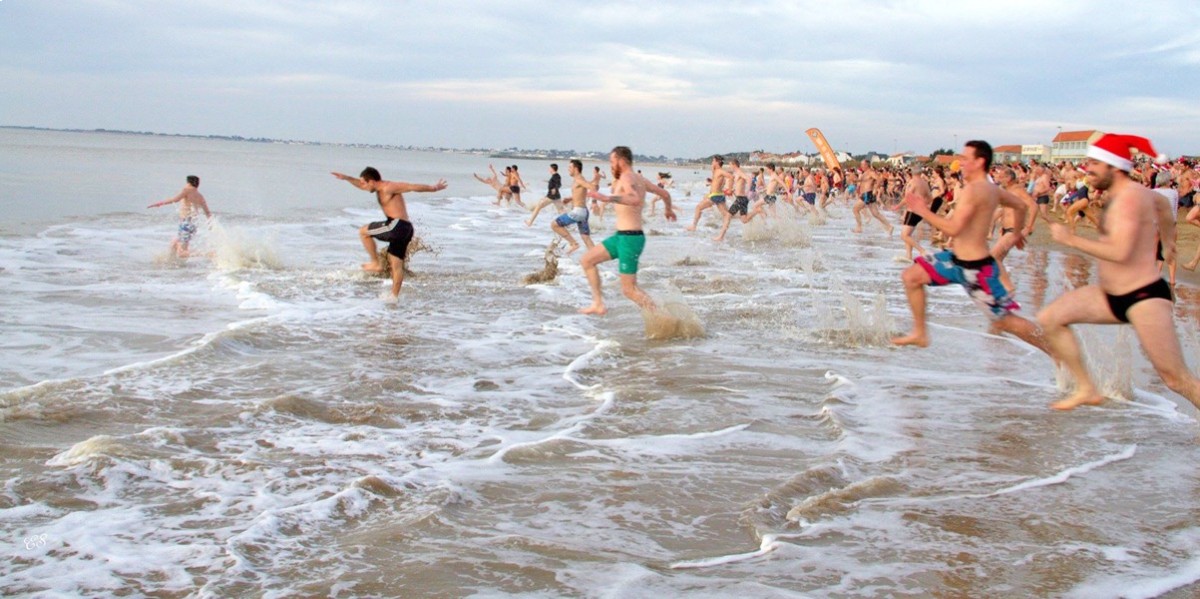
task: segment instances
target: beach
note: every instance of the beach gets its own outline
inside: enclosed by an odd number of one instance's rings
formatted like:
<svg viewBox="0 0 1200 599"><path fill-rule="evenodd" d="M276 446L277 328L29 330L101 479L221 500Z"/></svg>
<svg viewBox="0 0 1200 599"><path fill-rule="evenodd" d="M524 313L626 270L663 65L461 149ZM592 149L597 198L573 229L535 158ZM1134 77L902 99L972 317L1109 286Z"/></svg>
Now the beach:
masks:
<svg viewBox="0 0 1200 599"><path fill-rule="evenodd" d="M904 246L874 223L855 236L850 208L836 202L823 225L793 216L732 227L725 244L711 241L718 222L708 215L694 234L682 230L705 187L703 169L644 165L647 174L671 171L680 223L648 215L640 281L690 332L662 331L621 295L614 263L600 267L610 314L600 319L576 314L591 298L576 254L557 260L555 278L528 285L522 279L545 268L552 208L531 228L519 208L492 206L493 192L470 176L487 173L487 157L463 154L0 129L0 186L7 204L0 226L0 423L4 476L0 521L10 537L0 569L0 594L7 596L362 596L1131 597L1192 597L1200 588L1200 486L1197 412L1154 375L1129 327L1078 327L1079 335L1108 402L1064 413L1047 408L1065 389L1049 358L1016 339L988 335L988 320L958 287L930 291L931 347L894 349L887 339L912 323L900 281ZM374 197L330 177L329 171L355 173L370 164L391 180L450 183L442 193L409 195L408 210L422 244L397 304L384 301L388 281L363 273L357 228L381 217ZM1095 262L1054 246L1041 225L1031 244L1007 259L1026 317L1068 289L1095 279ZM143 208L175 193L195 173L217 219L196 238L198 256L181 263L166 254L177 223L173 210ZM1200 346L1200 278L1180 268L1175 309L1177 330L1193 371ZM520 161L528 203L544 195L548 161ZM44 164L65 165L62 184L49 189L32 175ZM1186 261L1200 241L1194 226L1181 226L1180 251ZM614 231L612 216L591 225L597 242Z"/></svg>

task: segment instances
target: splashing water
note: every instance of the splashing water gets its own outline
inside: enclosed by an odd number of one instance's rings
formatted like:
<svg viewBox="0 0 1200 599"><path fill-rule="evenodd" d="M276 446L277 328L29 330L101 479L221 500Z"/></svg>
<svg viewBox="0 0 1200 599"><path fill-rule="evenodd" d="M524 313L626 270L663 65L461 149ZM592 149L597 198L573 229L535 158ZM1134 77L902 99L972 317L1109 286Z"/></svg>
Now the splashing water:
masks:
<svg viewBox="0 0 1200 599"><path fill-rule="evenodd" d="M238 227L225 227L216 216L208 220L212 260L218 270L227 271L255 268L278 269L281 265L275 249L277 244L273 237L265 237L253 236Z"/></svg>
<svg viewBox="0 0 1200 599"><path fill-rule="evenodd" d="M558 250L561 246L560 239L554 239L548 245L543 255L544 263L541 270L525 275L522 280L523 284L527 285L552 281L557 277L558 271Z"/></svg>

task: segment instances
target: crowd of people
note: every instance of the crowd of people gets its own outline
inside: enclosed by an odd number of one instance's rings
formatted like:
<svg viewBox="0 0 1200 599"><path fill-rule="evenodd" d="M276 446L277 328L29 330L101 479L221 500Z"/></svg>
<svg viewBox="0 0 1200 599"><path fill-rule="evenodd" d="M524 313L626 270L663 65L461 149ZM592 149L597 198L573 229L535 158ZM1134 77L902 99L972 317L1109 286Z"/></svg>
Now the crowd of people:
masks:
<svg viewBox="0 0 1200 599"><path fill-rule="evenodd" d="M738 160L712 157L706 192L697 204L687 231L696 231L705 212L714 209L721 220L714 240L723 242L734 219L748 225L752 220L807 217L820 224L830 203L849 204L855 218L854 234L864 234L864 217L877 220L890 237L898 224L908 266L900 276L913 319L913 330L892 340L896 346L928 346L925 288L952 284L961 285L992 319L992 333L1011 333L1047 354L1076 381L1074 393L1052 406L1065 410L1103 400L1091 380L1070 324L1132 324L1146 354L1166 385L1200 408L1200 383L1187 368L1174 326L1173 307L1176 278L1176 225L1182 209L1185 222L1200 227L1200 207L1195 200L1200 171L1184 159L1169 165L1133 158L1155 156L1148 139L1109 133L1096 140L1082 164L994 164L991 145L969 140L950 167L878 167L864 160L856 167L782 169L773 163L747 171ZM598 265L616 259L623 294L645 311L657 310L656 302L637 285L638 262L646 244L643 223L648 197L652 213L660 200L666 220L676 220L670 173L660 173L653 182L633 168L632 150L618 145L609 155L612 180L608 193L600 192L606 174L597 166L588 178L580 159L568 162L569 198L562 197L563 180L556 164L550 164L547 191L524 223L532 227L541 211L552 205L558 213L549 227L567 243L567 255L580 249L569 228L574 226L586 250L580 259L593 299L579 313L602 316L606 311ZM1097 260L1099 283L1081 285L1050 302L1032 319L1020 315L1004 260L1012 249L1023 248L1041 221L1054 241ZM335 172L334 176L375 195L386 219L362 226L358 235L369 257L362 270L391 273L391 297L398 297L404 279L404 261L414 233L403 194L445 190L445 179L431 185L387 181L371 166L355 177ZM172 250L185 257L199 211L210 213L193 176L180 194L151 206L180 203L180 230ZM513 202L529 210L520 195L528 188L515 164L499 173L489 165L490 177L474 177L496 191L494 203ZM616 216L616 232L597 245L591 241L589 219L602 217L610 204ZM387 242L388 269L384 269L375 241ZM1182 267L1194 270L1200 262L1199 246ZM922 241L921 224L930 228L928 242L939 249L930 252ZM1085 221L1096 228L1095 235L1079 235L1078 226Z"/></svg>

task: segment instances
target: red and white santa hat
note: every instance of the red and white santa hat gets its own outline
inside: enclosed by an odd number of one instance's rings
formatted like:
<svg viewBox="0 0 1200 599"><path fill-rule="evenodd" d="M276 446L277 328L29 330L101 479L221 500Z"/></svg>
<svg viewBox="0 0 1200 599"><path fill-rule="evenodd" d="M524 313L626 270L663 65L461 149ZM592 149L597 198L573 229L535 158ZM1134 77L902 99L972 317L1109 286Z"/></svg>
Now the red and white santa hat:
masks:
<svg viewBox="0 0 1200 599"><path fill-rule="evenodd" d="M1167 160L1167 155L1157 153L1148 139L1137 136L1118 134L1104 134L1088 147L1087 156L1129 172L1133 165L1131 150L1136 149L1141 153L1154 157L1155 163L1164 164Z"/></svg>

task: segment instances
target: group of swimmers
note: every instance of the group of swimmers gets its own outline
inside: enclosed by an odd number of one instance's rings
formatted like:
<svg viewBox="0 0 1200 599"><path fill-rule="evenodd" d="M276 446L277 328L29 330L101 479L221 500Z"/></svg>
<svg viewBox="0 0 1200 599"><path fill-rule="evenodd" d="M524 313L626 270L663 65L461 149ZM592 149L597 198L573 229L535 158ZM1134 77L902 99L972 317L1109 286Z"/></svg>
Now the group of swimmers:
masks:
<svg viewBox="0 0 1200 599"><path fill-rule="evenodd" d="M1075 392L1051 406L1061 410L1103 401L1089 374L1070 324L1131 324L1152 364L1167 386L1200 408L1200 381L1187 368L1174 326L1172 285L1161 276L1163 263L1173 264L1176 248L1175 214L1183 195L1195 196L1196 172L1184 164L1171 169L1133 164L1132 149L1154 156L1148 139L1109 133L1090 145L1085 165L1058 170L1064 198L1074 189L1089 189L1081 196L1103 203L1103 211L1095 218L1099 239L1077 236L1069 208L1065 225L1046 216L1055 180L1048 166L992 165L992 147L984 141L967 141L958 160L962 171L948 178L942 170L880 173L864 160L857 172L803 170L790 181L774 164L767 164L762 180L745 172L735 158L727 171L722 156L714 156L708 194L697 204L689 231L694 231L703 212L716 206L723 219L716 240L723 240L735 215L745 224L757 217L777 216L775 205L779 199L816 215L834 198L853 199L857 233L862 231L861 212L867 210L892 233L893 227L879 211L879 195L901 189L906 210L901 232L909 256L919 254L901 276L913 319L912 331L891 341L898 346L928 346L925 287L958 284L992 317L992 332L1009 332L1043 351L1075 378ZM623 294L641 308L652 311L658 306L638 285L637 271L645 243L643 216L648 194L663 202L665 219L676 220L668 183L661 174L656 184L634 169L632 150L620 145L608 154L613 178L610 194L600 193L601 170L586 180L581 160L569 161L570 205L564 205L557 163L551 165L548 191L525 223L531 227L541 209L553 204L561 211L550 227L568 243L568 255L580 247L566 227L575 225L587 250L580 259L593 299L578 312L598 316L607 312L597 265L616 258ZM1039 217L1047 222L1054 241L1090 255L1099 262L1099 284L1081 286L1055 299L1031 320L1018 315L1013 285L1002 265L1011 248L1023 248ZM402 286L407 248L414 235L403 194L444 190L445 179L431 185L386 181L370 166L354 177L336 172L332 175L376 196L386 219L360 227L359 237L369 257L362 270L383 272L375 241L385 241L392 280L391 296L396 299ZM179 194L149 207L180 202L180 230L172 250L185 257L199 211L212 216L193 175ZM617 231L597 246L590 238L588 199L596 206L614 205ZM492 178L475 177L497 190L497 203L509 198L521 205L520 190L525 187L515 166L507 168L503 182L491 166ZM927 255L913 234L922 221L943 235L944 248ZM1186 220L1200 226L1200 207L1191 207ZM1200 251L1185 267L1195 268ZM1154 191L1140 183L1150 180Z"/></svg>

